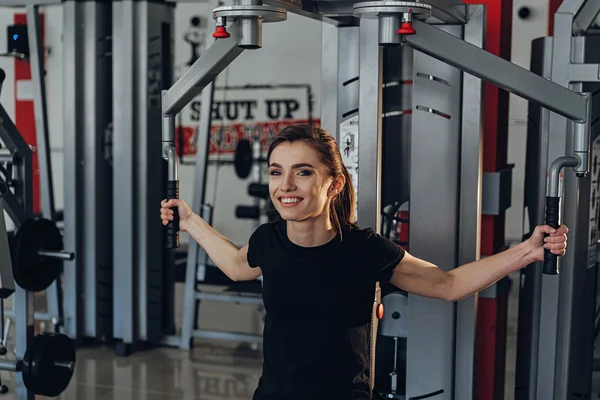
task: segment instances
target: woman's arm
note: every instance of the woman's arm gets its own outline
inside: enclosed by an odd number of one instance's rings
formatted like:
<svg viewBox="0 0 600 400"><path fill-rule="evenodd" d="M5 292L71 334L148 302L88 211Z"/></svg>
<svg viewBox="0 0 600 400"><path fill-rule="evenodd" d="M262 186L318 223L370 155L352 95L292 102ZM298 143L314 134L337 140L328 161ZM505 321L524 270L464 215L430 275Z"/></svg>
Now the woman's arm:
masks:
<svg viewBox="0 0 600 400"><path fill-rule="evenodd" d="M199 216L193 213L185 203L181 200L169 200L168 202L162 201L161 217L165 225L172 219L173 213L172 207L178 207L180 218L180 229L189 233L207 253L216 266L232 280L237 281L254 280L261 276L262 272L259 268L251 268L248 263L247 258L248 246L246 245L240 249L228 239L218 232Z"/></svg>
<svg viewBox="0 0 600 400"><path fill-rule="evenodd" d="M390 282L399 288L408 292L427 297L443 299L449 301L456 301L482 290L493 284L502 278L536 261L542 261L544 257L544 248L550 249L553 254L561 256L565 253L568 228L564 226L555 231L547 226L538 226L531 237L526 241L501 253L469 263L449 271L443 271L433 264L415 257L407 253L395 269ZM545 234L551 234L546 239Z"/></svg>

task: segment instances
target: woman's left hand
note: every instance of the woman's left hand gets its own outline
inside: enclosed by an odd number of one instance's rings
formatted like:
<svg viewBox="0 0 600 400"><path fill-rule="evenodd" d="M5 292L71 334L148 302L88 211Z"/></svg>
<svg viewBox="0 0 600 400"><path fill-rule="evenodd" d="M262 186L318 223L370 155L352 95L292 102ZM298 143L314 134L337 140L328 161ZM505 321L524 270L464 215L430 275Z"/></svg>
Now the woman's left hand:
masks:
<svg viewBox="0 0 600 400"><path fill-rule="evenodd" d="M552 254L563 257L566 252L568 228L564 225L562 225L556 230L547 225L541 225L536 227L532 235L528 240L528 242L532 249L535 261L544 261L544 250L546 249L550 250Z"/></svg>

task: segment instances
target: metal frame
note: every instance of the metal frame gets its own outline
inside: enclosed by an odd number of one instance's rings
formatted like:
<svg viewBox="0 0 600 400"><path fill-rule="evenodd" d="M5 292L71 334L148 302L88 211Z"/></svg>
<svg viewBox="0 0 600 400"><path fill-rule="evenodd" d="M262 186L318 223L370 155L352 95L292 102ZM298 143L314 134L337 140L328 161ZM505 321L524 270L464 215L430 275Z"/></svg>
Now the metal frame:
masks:
<svg viewBox="0 0 600 400"><path fill-rule="evenodd" d="M561 272L560 278L544 276L542 280L541 293L537 292L533 301L537 303L541 302L539 326L532 327L539 337L537 376L533 377L538 382L530 387L530 393L534 391L537 398L547 398L562 399L568 396L571 342L573 303L574 296L579 296L575 287L576 266L588 263L586 256L582 261L581 256L588 254L587 221L581 219L586 211L586 204L585 187L589 185L588 180L577 179L571 170L564 170L563 188L564 194L561 222L570 228L570 250L559 262ZM554 32L552 43L551 81L576 91L582 91L582 82L576 80L584 78L598 83L598 74L593 76L581 72L595 68L598 72L598 65L583 65L585 52L581 42L584 38L573 38L573 34L583 34L588 28L600 9L600 1L571 0L563 2L555 15ZM550 113L548 117L548 143L546 163L546 170L558 156L570 155L573 148L572 137L572 125L561 115ZM543 220L543 206L538 212L539 221ZM545 194L540 194L540 202Z"/></svg>
<svg viewBox="0 0 600 400"><path fill-rule="evenodd" d="M12 152L18 177L19 185L14 194L5 193L2 199L10 199L6 209L13 222L18 229L25 220L33 217L32 184L33 171L32 166L32 151L18 131L2 106L0 104L0 138L4 144ZM13 305L14 312L16 316L15 329L15 354L17 358L23 358L28 345L33 338L34 330L34 293L26 291L16 284ZM34 400L34 394L26 389L21 373L16 375L16 395L18 399Z"/></svg>
<svg viewBox="0 0 600 400"><path fill-rule="evenodd" d="M64 314L61 322L63 331L79 344L84 337L101 338L112 335L112 220L106 216L112 214L112 167L105 151L107 134L112 116L112 103L111 90L105 87L111 76L110 41L110 3L101 1L86 1L67 0L63 3L64 37L63 42L65 53L63 74L64 88L63 104L64 118L64 247L75 252L78 256L74 263L64 270L63 296L61 300Z"/></svg>
<svg viewBox="0 0 600 400"><path fill-rule="evenodd" d="M360 22L359 45L359 103L358 110L359 130L358 145L359 161L358 180L360 189L357 188L358 210L358 225L364 227L370 227L376 232L380 232L381 214L381 181L382 137L382 81L383 69L382 50L378 42L378 20L362 18Z"/></svg>
<svg viewBox="0 0 600 400"><path fill-rule="evenodd" d="M113 106L114 124L113 147L118 150L113 153L113 194L114 198L113 225L113 280L114 284L113 323L114 338L122 340L117 345L117 354L122 355L131 354L139 340L157 344L162 341L166 331L166 318L173 318L173 312L165 310L172 307L173 287L166 287L163 271L171 255L163 245L164 231L160 222L154 218L155 205L159 204L164 195L161 176L166 176L165 165L153 161L153 155L161 153L161 91L171 83L172 70L173 4L144 1L136 2L124 1L113 3L113 37L119 37L119 41L113 41Z"/></svg>
<svg viewBox="0 0 600 400"><path fill-rule="evenodd" d="M465 72L462 79L461 149L459 219L458 265L463 265L480 259L481 225L483 197L483 81ZM475 352L478 293L457 302L456 309L455 374L454 395L456 399L475 399ZM468 23L464 25L463 37L466 42L481 48L485 48L486 15L484 6L473 6Z"/></svg>
<svg viewBox="0 0 600 400"><path fill-rule="evenodd" d="M459 233L461 218L457 215L462 201L460 181L462 159L476 154L461 155L461 120L463 116L461 108L461 98L463 94L462 71L426 54L415 51L414 56L411 144L409 219L409 245L411 254L430 261L446 272L458 266L459 248L462 241ZM463 363L473 364L467 342L473 333L467 334L473 326L457 327L456 304L410 294L408 300L408 331L406 357L406 398L435 397L444 400L454 398L454 387L460 377L454 378L458 359ZM462 42L464 27L460 25L443 25L435 32ZM465 387L456 384L456 390L468 393L473 382L468 376L473 365L465 365L462 371ZM455 354L455 344L460 349L461 339L456 336L460 333L467 335L463 354ZM468 301L462 307L464 312L469 310ZM463 250L463 259L472 256ZM468 125L463 133L468 137ZM437 243L433 252L431 243ZM470 314L462 312L466 318Z"/></svg>

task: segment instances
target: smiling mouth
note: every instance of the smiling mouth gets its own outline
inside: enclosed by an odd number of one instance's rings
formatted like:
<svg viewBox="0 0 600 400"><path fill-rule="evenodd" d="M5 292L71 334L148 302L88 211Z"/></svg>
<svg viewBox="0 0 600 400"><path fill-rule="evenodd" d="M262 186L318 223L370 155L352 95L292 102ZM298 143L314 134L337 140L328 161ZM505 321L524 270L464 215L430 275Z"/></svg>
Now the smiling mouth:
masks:
<svg viewBox="0 0 600 400"><path fill-rule="evenodd" d="M283 205L290 206L297 204L303 200L302 198L294 197L280 197L279 200Z"/></svg>

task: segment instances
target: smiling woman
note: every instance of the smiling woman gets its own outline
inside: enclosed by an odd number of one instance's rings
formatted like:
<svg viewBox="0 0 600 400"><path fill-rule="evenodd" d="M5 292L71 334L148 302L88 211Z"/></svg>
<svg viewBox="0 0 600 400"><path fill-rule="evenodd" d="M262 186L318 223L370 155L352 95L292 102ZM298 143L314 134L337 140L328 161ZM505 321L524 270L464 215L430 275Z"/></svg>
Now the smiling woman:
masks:
<svg viewBox="0 0 600 400"><path fill-rule="evenodd" d="M270 171L269 188L274 205L284 220L292 222L299 221L307 221L317 217L315 222L324 223L327 231L341 232L345 229L349 229L354 218L355 210L355 194L349 174L343 163L338 146L334 138L327 131L307 125L294 125L284 129L271 141L267 157ZM311 239L297 237L298 244L310 246L306 241ZM314 226L306 225L305 229Z"/></svg>
<svg viewBox="0 0 600 400"><path fill-rule="evenodd" d="M263 373L253 400L300 399L323 400L364 400L372 398L370 325L376 282L389 282L406 292L453 302L481 290L507 275L537 260L543 260L545 248L557 255L563 255L566 247L566 227L555 230L547 226L538 226L527 241L502 253L447 271L409 254L394 243L368 228L360 228L353 223L355 198L354 188L334 138L325 130L307 125L296 125L285 128L271 142L268 154L270 196L280 218L262 225L252 235L248 244L239 249L198 216L181 200L162 201L161 218L165 225L174 218L172 207L177 207L180 218L180 229L188 232L206 251L215 264L232 280L253 280L263 275L263 300L266 312L263 340L264 358Z"/></svg>

